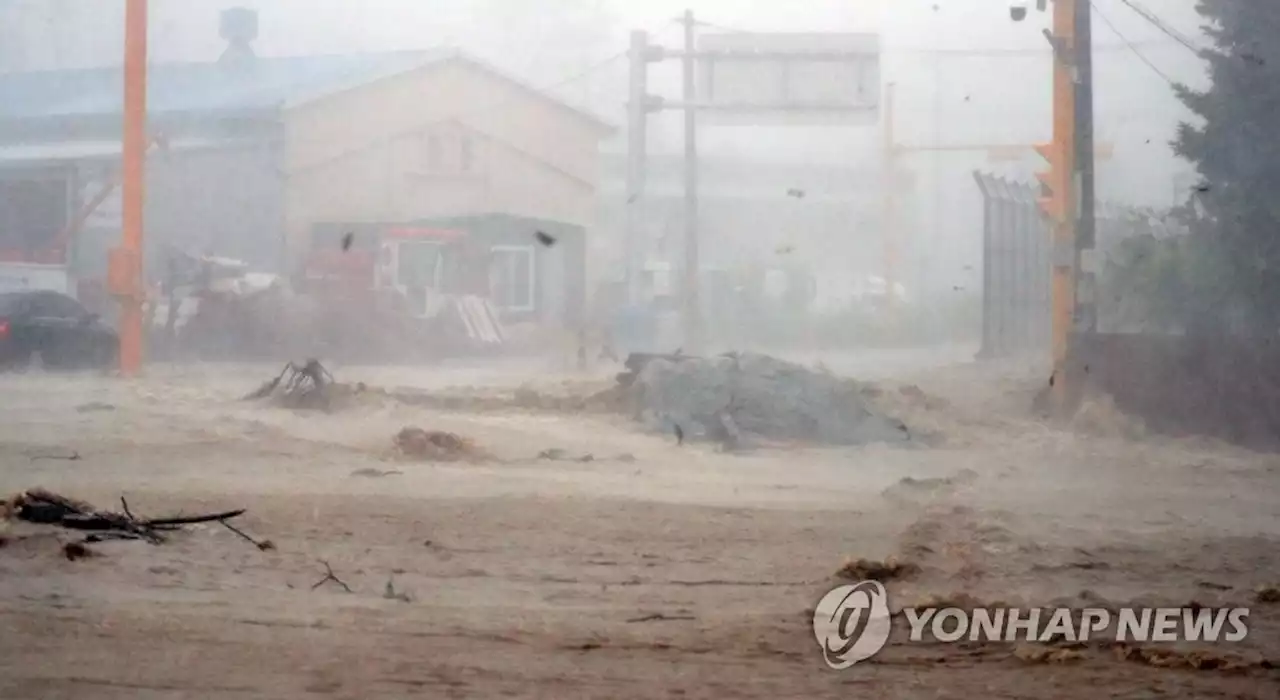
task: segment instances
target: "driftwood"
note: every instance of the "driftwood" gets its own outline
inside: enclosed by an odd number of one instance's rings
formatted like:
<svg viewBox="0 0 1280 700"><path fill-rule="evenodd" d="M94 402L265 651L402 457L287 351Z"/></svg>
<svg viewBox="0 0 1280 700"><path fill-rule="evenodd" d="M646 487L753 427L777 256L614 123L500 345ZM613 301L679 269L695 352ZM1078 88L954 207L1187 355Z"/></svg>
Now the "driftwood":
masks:
<svg viewBox="0 0 1280 700"><path fill-rule="evenodd" d="M332 568L328 562L324 561L319 561L326 568L326 575L321 579L312 585L310 589L314 590L326 583L332 581L341 586L346 593L353 593L354 591L344 582L335 575Z"/></svg>
<svg viewBox="0 0 1280 700"><path fill-rule="evenodd" d="M24 521L41 524L60 524L63 518L69 515L83 515L94 510L90 504L49 492L43 489L32 489L14 497L9 504L15 516Z"/></svg>
<svg viewBox="0 0 1280 700"><path fill-rule="evenodd" d="M82 459L81 455L77 452L74 451L66 455L49 455L43 454L39 455L35 455L30 458L32 461L45 460L55 460L78 461Z"/></svg>
<svg viewBox="0 0 1280 700"><path fill-rule="evenodd" d="M85 538L86 543L120 539L140 539L156 544L166 541L161 533L177 530L185 525L214 522L230 526L226 521L242 515L247 510L241 509L209 514L160 518L138 518L130 511L127 501L120 499L124 513L99 510L87 503L38 488L18 494L8 504L9 512L19 520L40 524L56 525L67 529L94 533ZM242 533L238 533L262 549L270 548Z"/></svg>
<svg viewBox="0 0 1280 700"><path fill-rule="evenodd" d="M219 519L218 522L232 532L254 545L261 551L267 551L276 549L274 543L270 540L257 540L229 523L227 519Z"/></svg>

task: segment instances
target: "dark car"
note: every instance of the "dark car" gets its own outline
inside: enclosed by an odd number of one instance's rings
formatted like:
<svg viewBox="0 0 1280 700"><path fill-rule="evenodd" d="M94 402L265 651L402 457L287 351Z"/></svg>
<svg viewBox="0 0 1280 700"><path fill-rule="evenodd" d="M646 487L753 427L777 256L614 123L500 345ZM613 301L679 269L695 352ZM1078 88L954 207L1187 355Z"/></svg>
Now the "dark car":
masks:
<svg viewBox="0 0 1280 700"><path fill-rule="evenodd" d="M0 370L28 365L37 352L44 367L52 369L106 369L112 367L117 357L118 339L116 332L72 297L53 291L0 292Z"/></svg>

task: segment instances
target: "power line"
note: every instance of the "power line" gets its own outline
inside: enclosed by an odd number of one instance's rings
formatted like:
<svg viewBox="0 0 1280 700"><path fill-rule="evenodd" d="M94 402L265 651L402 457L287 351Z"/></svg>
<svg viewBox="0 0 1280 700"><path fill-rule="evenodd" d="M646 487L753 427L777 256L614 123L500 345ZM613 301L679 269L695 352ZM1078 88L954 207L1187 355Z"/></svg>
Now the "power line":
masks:
<svg viewBox="0 0 1280 700"><path fill-rule="evenodd" d="M616 53L595 62L585 69L549 84L535 88L539 91L550 91L582 80L626 57L630 49L624 49ZM655 38L659 37L676 24L673 20L667 20L649 32Z"/></svg>
<svg viewBox="0 0 1280 700"><path fill-rule="evenodd" d="M1178 85L1171 77L1152 62L1131 42L1125 36L1099 7L1095 3L1091 3L1092 9L1098 16L1121 41L1132 50L1133 54L1137 57L1172 87Z"/></svg>
<svg viewBox="0 0 1280 700"><path fill-rule="evenodd" d="M572 84L584 79L609 66L628 55L627 49L599 61L580 71L549 84L535 88L540 91L549 91Z"/></svg>
<svg viewBox="0 0 1280 700"><path fill-rule="evenodd" d="M1038 57L1049 56L1053 53L1051 48L991 48L987 49L943 48L934 48L903 46L885 46L884 53L901 53L962 56L994 58ZM1133 47L1129 45L1098 45L1094 47L1095 52L1128 51ZM1143 41L1139 42L1130 42L1135 46L1148 46L1152 47L1169 46L1173 42L1163 41Z"/></svg>
<svg viewBox="0 0 1280 700"><path fill-rule="evenodd" d="M996 58L1005 57L1039 57L1051 55L1051 48L935 48L904 46L887 46L882 50L886 53L903 53ZM1118 45L1094 45L1095 52L1112 51L1129 51L1140 46L1169 46L1172 42L1161 40L1127 41ZM696 19L697 25L733 34L758 34L759 32ZM1179 44L1184 43L1178 39Z"/></svg>
<svg viewBox="0 0 1280 700"><path fill-rule="evenodd" d="M1153 12L1139 4L1134 0L1119 0L1134 12L1142 17L1165 34L1197 55L1203 50L1192 40L1174 29L1166 22Z"/></svg>
<svg viewBox="0 0 1280 700"><path fill-rule="evenodd" d="M551 92L592 76L599 71L610 66L628 55L630 49L625 49L594 62L586 68L546 84L534 85L522 85L527 89L560 102L571 109L596 116L590 108L577 105L553 96ZM381 140L390 141L420 130L455 121L465 121L472 115L480 115L494 112L507 105L521 99L520 95L509 95L478 105L471 109L445 115L424 123L417 124L408 132L392 134ZM301 167L299 171L307 171L326 166L337 160L359 152L368 147L367 143L350 150L327 157L322 162ZM650 31L654 37L662 35L675 25L674 21L667 20Z"/></svg>
<svg viewBox="0 0 1280 700"><path fill-rule="evenodd" d="M699 26L737 34L753 34L758 32L751 31L719 24L695 18L695 25Z"/></svg>

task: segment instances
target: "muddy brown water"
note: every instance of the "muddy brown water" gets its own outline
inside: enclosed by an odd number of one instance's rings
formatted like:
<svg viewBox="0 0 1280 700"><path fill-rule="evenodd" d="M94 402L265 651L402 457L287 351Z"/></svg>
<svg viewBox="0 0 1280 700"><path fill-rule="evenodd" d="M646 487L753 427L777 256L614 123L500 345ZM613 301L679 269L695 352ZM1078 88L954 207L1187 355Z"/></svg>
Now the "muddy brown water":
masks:
<svg viewBox="0 0 1280 700"><path fill-rule="evenodd" d="M1275 554L1280 522L1277 458L1204 441L1150 437L1104 407L1075 427L1045 426L1025 411L1042 375L1037 367L966 364L962 353L924 352L823 359L828 368L883 382L885 403L910 425L925 426L946 438L933 448L778 449L733 456L640 431L624 417L503 408L443 412L386 400L369 401L326 416L237 401L273 371L251 366L153 367L147 378L131 381L88 376L0 376L0 492L43 486L114 508L123 494L134 511L157 514L248 507L240 527L277 545L263 553L218 525L198 526L159 547L126 541L95 546L99 556L70 563L57 551L60 534L12 523L0 555L0 698L483 697L609 698L992 697L1277 697L1274 670L1223 672L1154 667L1095 649L1069 664L1024 661L1007 645L916 645L898 638L874 659L838 673L823 665L807 612L837 580L832 575L850 557L910 556L924 568L920 576L888 585L898 603L963 593L981 600L1035 603L1077 600L1250 605L1250 638L1224 651L1277 658L1280 614L1252 600L1254 587L1280 582ZM333 368L342 380L492 395L529 382L546 391L574 391L590 382L553 366L475 365L456 369ZM494 456L483 463L423 464L395 458L391 437L406 424L465 435ZM550 448L594 456L592 461L535 459ZM350 590L327 580L324 561Z"/></svg>

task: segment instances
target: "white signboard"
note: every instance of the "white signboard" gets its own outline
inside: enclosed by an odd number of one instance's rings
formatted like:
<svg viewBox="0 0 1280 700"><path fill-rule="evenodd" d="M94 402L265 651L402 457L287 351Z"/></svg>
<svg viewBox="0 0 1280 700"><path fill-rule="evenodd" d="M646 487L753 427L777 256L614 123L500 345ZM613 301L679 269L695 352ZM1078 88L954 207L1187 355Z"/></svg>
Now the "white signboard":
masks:
<svg viewBox="0 0 1280 700"><path fill-rule="evenodd" d="M70 293L70 285L66 267L59 265L48 265L28 263L0 263L0 292L51 290L66 294Z"/></svg>
<svg viewBox="0 0 1280 700"><path fill-rule="evenodd" d="M708 107L699 115L704 124L769 125L870 125L878 122L881 90L879 36L874 34L834 33L731 33L700 35L697 102Z"/></svg>

